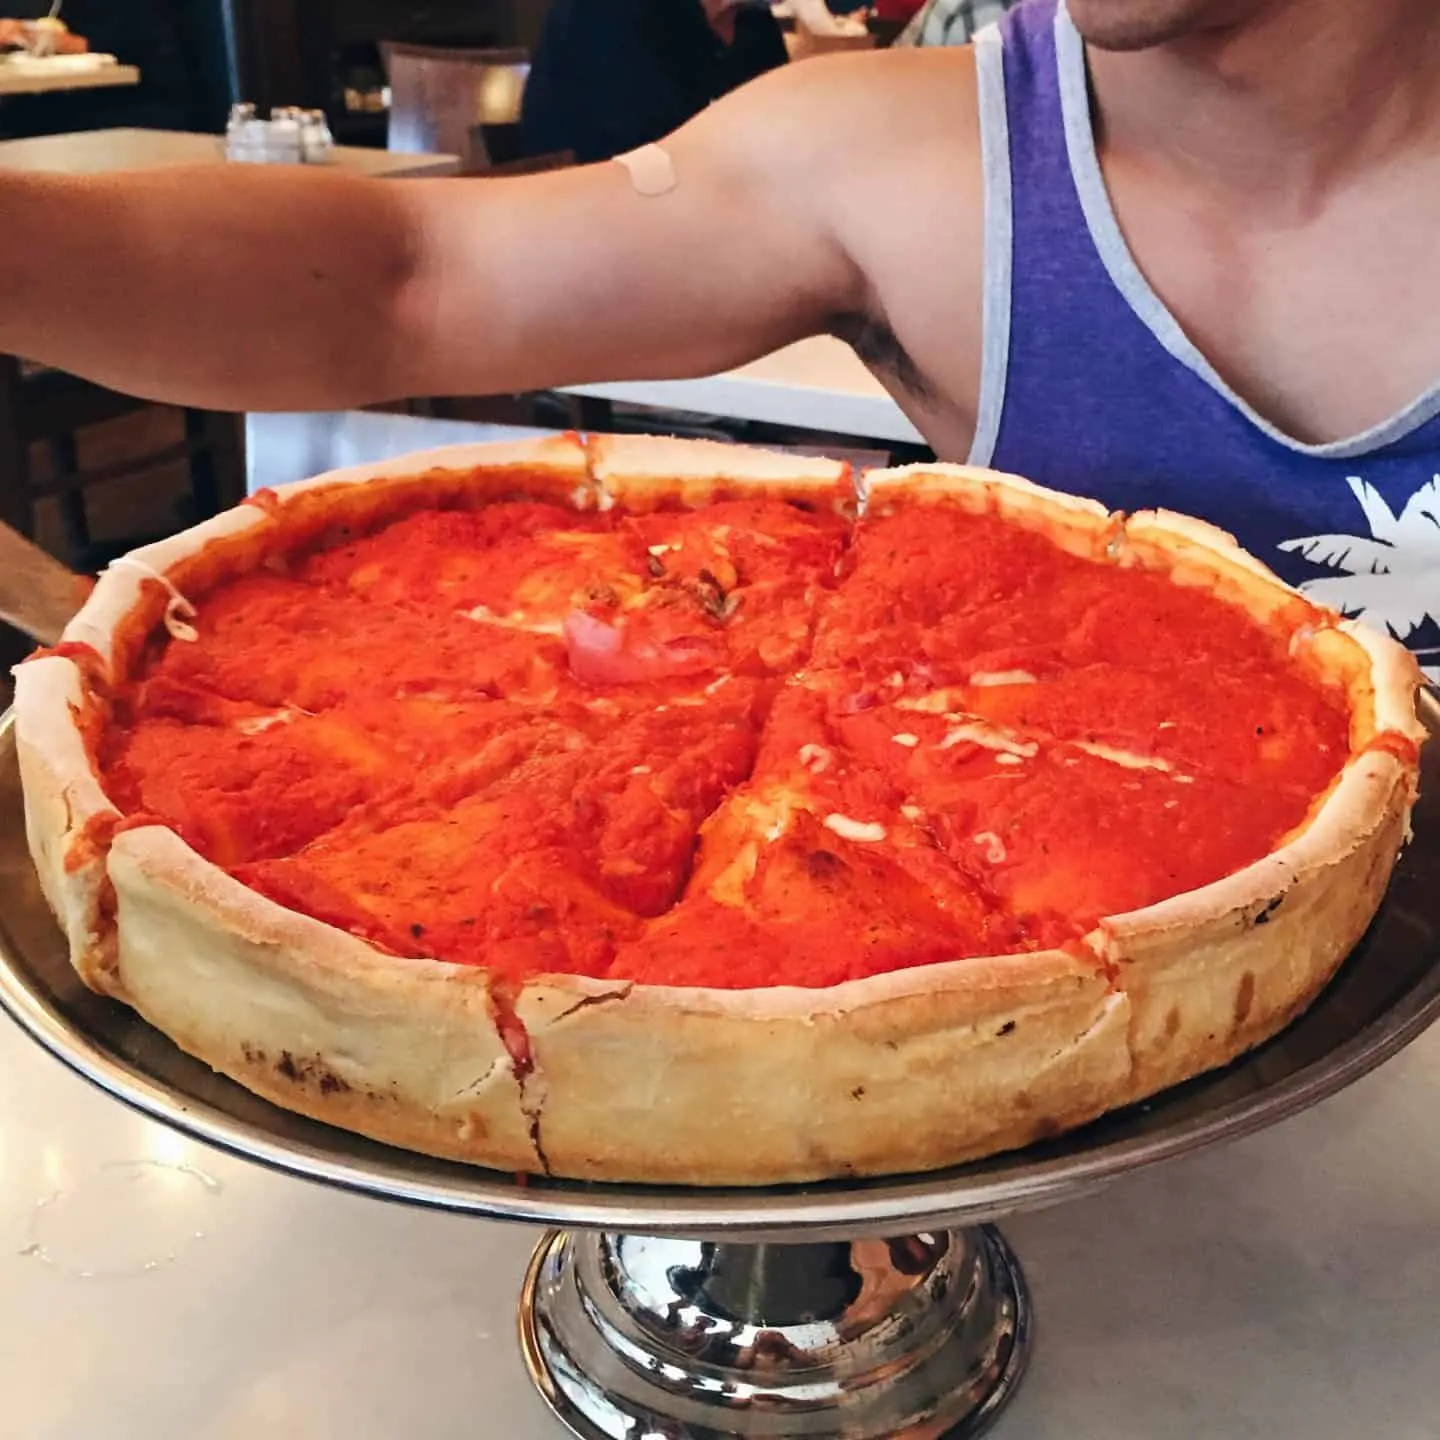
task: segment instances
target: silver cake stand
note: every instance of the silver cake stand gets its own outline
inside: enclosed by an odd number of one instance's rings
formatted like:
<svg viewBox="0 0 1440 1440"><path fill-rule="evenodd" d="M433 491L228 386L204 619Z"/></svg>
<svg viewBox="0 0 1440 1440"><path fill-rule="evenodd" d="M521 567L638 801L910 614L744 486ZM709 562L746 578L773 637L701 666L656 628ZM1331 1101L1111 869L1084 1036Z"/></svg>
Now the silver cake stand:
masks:
<svg viewBox="0 0 1440 1440"><path fill-rule="evenodd" d="M584 1440L717 1440L730 1436L849 1440L959 1440L987 1429L1019 1385L1034 1328L1023 1271L991 1220L1080 1196L1139 1168L1265 1127L1337 1091L1397 1052L1440 1014L1440 745L1428 757L1415 831L1376 923L1320 1000L1284 1034L1235 1065L1045 1145L937 1174L785 1188L713 1190L596 1185L512 1178L387 1148L274 1108L188 1057L127 1009L92 995L77 982L26 855L12 731L0 720L0 1005L41 1045L109 1094L191 1136L292 1175L401 1202L553 1227L534 1256L520 1302L522 1352L544 1400ZM1426 722L1440 731L1440 705L1426 697Z"/></svg>

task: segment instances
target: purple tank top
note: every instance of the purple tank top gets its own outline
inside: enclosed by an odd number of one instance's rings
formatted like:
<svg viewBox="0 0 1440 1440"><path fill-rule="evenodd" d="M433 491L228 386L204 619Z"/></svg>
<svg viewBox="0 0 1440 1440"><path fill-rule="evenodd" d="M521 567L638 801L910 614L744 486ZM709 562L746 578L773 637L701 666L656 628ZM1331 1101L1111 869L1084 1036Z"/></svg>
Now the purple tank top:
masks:
<svg viewBox="0 0 1440 1440"><path fill-rule="evenodd" d="M986 185L985 352L977 433L971 459L1127 510L1162 507L1198 515L1235 534L1246 548L1316 600L1388 631L1416 651L1432 680L1440 681L1440 384L1389 420L1353 438L1323 445L1302 445L1268 423L1227 387L1145 281L1128 250L1110 205L1093 142L1083 44L1060 0L1030 0L976 40Z"/></svg>

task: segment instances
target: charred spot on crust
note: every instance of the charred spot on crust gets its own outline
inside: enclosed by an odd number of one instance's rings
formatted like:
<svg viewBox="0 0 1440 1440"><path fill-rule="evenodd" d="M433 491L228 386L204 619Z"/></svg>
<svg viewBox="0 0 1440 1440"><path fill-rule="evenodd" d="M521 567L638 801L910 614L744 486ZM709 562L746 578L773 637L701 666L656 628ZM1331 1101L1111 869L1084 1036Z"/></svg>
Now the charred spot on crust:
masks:
<svg viewBox="0 0 1440 1440"><path fill-rule="evenodd" d="M241 1053L246 1062L253 1065L260 1065L265 1063L267 1058L265 1052L247 1042L241 1042Z"/></svg>
<svg viewBox="0 0 1440 1440"><path fill-rule="evenodd" d="M1017 1021L1011 1020L1004 1023L996 1033L996 1038L1002 1038L1011 1034L1017 1029Z"/></svg>
<svg viewBox="0 0 1440 1440"><path fill-rule="evenodd" d="M1255 916L1252 922L1253 925L1258 926L1268 924L1275 913L1283 903L1286 895L1282 893L1269 900Z"/></svg>
<svg viewBox="0 0 1440 1440"><path fill-rule="evenodd" d="M423 938L425 931L425 927L422 923L416 922L411 924L409 928L411 936L417 940Z"/></svg>
<svg viewBox="0 0 1440 1440"><path fill-rule="evenodd" d="M541 1168L542 1175L549 1177L553 1174L544 1146L541 1131L541 1118L538 1112L529 1116L529 1132L531 1141Z"/></svg>
<svg viewBox="0 0 1440 1440"><path fill-rule="evenodd" d="M289 1081L302 1087L313 1084L322 1095L333 1095L350 1091L350 1084L319 1060L318 1055L314 1060L298 1059L288 1050L282 1052L274 1067L275 1071Z"/></svg>
<svg viewBox="0 0 1440 1440"><path fill-rule="evenodd" d="M633 989L633 985L626 985L621 990L584 996L554 1017L553 1023L557 1023L583 1009L627 999Z"/></svg>
<svg viewBox="0 0 1440 1440"><path fill-rule="evenodd" d="M854 1088L851 1092L852 1098L858 1101L862 1099L866 1093L865 1087L862 1085Z"/></svg>
<svg viewBox="0 0 1440 1440"><path fill-rule="evenodd" d="M1236 994L1234 1012L1235 1025L1237 1029L1247 1020L1253 1007L1256 989L1256 980L1253 972L1246 972L1241 981Z"/></svg>

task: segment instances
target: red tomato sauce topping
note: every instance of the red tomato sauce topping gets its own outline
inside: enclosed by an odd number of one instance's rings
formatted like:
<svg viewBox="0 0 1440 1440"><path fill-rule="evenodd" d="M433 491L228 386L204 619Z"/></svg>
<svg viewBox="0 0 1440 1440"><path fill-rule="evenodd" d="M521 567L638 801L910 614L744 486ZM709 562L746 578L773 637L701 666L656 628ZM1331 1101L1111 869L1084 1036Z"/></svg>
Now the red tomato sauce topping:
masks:
<svg viewBox="0 0 1440 1440"><path fill-rule="evenodd" d="M490 968L507 985L544 972L712 987L818 986L960 957L1074 946L1101 919L1212 883L1265 855L1306 819L1349 758L1348 703L1289 657L1287 642L1220 598L1157 573L1074 557L1040 535L940 505L858 522L764 499L630 516L513 500L474 510L428 510L220 587L197 602L197 643L157 640L141 674L117 695L99 753L108 793L124 814L168 824L197 851L271 899L400 954Z"/></svg>

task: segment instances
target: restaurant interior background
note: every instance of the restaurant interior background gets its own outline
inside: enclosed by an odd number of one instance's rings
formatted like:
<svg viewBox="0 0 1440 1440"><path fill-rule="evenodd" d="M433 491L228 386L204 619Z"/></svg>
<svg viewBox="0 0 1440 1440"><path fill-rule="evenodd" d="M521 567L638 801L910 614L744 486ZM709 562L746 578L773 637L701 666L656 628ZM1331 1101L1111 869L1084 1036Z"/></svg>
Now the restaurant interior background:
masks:
<svg viewBox="0 0 1440 1440"><path fill-rule="evenodd" d="M205 1148L81 1085L0 1016L0 1259L7 1326L0 1330L0 1440L237 1440L272 1431L309 1436L530 1439L562 1435L535 1397L512 1337L529 1237L516 1228L343 1195ZM1354 1440L1438 1440L1435 1335L1439 1276L1439 1030L1369 1080L1305 1117L1005 1224L1036 1284L1043 1355L1002 1432L1029 1440ZM434 396L351 416L229 416L151 405L0 355L0 520L31 534L65 563L88 570L237 499L246 488L373 456L504 427L586 425L658 429L907 460L928 453L885 393L836 341L846 366L825 357L804 386L764 364L711 380L496 397ZM0 88L0 166L121 168L145 149L98 145L100 134L209 136L219 159L233 103L320 110L343 163L389 176L507 169L521 77L550 0L63 0L68 26L134 78L117 85ZM1376 992L1396 995L1435 938L1399 911L1402 938ZM452 88L424 72L429 49L488 55L483 81ZM1348 985L1296 1046L1327 1046L1366 1016ZM11 663L30 646L0 624L0 709ZM396 86L386 46L412 46L412 86ZM44 15L51 0L0 0L0 17ZM881 30L828 38L838 49L891 39ZM1249 1069L1226 1100L1241 1117ZM33 274L4 284L50 283L40 256ZM21 148L76 141L68 152Z"/></svg>

